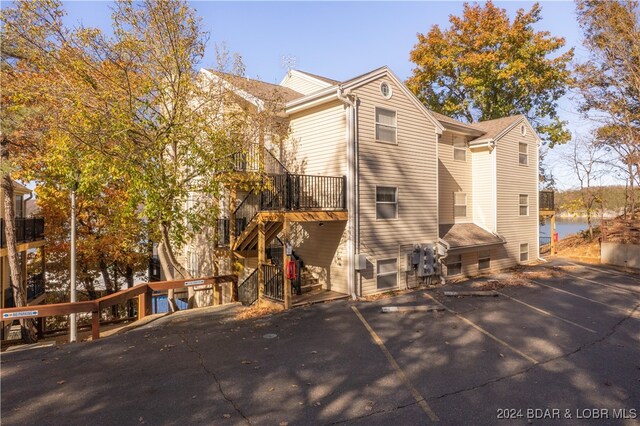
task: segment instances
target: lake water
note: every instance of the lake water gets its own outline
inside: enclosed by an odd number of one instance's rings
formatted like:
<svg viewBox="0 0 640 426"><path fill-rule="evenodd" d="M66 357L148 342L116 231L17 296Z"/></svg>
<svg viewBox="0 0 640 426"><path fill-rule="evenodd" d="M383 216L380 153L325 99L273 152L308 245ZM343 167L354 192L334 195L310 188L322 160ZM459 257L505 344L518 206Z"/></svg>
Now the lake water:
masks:
<svg viewBox="0 0 640 426"><path fill-rule="evenodd" d="M574 234L587 229L588 228L587 223L585 218L556 218L556 232L558 232L560 240L568 235ZM550 222L548 219L545 224L540 226L540 237L550 237ZM598 220L593 220L592 223L594 226L598 224Z"/></svg>

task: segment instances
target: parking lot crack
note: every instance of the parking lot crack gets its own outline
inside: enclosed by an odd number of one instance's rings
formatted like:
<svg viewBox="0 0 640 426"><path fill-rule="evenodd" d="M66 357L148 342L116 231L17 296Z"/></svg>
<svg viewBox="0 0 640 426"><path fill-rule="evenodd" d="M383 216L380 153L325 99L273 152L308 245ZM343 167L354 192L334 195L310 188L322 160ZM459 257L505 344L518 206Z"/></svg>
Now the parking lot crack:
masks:
<svg viewBox="0 0 640 426"><path fill-rule="evenodd" d="M188 340L184 334L182 334L182 340L189 351L197 355L199 359L200 366L206 373L212 377L219 391L223 398L231 404L236 412L243 418L248 425L253 425L249 418L245 415L233 399L228 396L225 392L220 381L214 371L209 369L205 364L204 356L196 349L190 344Z"/></svg>
<svg viewBox="0 0 640 426"><path fill-rule="evenodd" d="M419 404L415 401L407 404L397 406L392 408L373 411L364 415L352 417L324 424L324 426L331 426L341 424L349 423L355 421L364 419L381 414L392 413Z"/></svg>

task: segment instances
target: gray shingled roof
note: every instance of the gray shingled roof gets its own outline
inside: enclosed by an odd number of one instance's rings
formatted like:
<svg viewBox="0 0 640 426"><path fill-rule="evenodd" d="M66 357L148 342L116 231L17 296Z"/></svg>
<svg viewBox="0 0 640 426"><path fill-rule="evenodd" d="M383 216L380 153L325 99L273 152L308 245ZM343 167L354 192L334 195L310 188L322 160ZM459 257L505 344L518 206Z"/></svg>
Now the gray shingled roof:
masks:
<svg viewBox="0 0 640 426"><path fill-rule="evenodd" d="M439 231L440 237L449 244L451 249L455 249L469 247L487 245L501 244L505 242L501 237L485 230L476 224L470 223L463 223L459 224L447 224L439 226Z"/></svg>
<svg viewBox="0 0 640 426"><path fill-rule="evenodd" d="M207 70L210 72L224 79L230 83L235 87L244 91L262 100L274 100L279 99L285 102L288 102L303 97L304 95L287 87L235 75L214 70Z"/></svg>

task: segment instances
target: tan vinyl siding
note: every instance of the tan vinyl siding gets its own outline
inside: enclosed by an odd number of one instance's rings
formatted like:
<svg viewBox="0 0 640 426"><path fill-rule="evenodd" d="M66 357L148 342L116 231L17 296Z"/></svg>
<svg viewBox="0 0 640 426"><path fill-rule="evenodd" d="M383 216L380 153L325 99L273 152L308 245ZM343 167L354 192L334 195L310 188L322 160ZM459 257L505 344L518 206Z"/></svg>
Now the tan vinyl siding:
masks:
<svg viewBox="0 0 640 426"><path fill-rule="evenodd" d="M501 254L500 267L508 267L519 263L521 243L529 243L529 262L534 261L538 258L538 171L537 167L538 157L536 138L533 131L529 128L526 135L522 137L519 124L507 134L498 141L496 149L497 197L497 231L507 242ZM519 216L519 194L529 194L529 216ZM528 165L519 165L519 142L524 142L528 144Z"/></svg>
<svg viewBox="0 0 640 426"><path fill-rule="evenodd" d="M450 278L459 277L471 277L492 272L498 271L507 260L505 257L506 253L502 246L492 246L488 247L473 248L449 251L448 256L454 256L461 255L462 261L462 274L451 277L447 274L446 265L444 268L446 276ZM490 256L490 267L486 269L479 269L478 267L479 253L489 252ZM444 260L446 264L448 258Z"/></svg>
<svg viewBox="0 0 640 426"><path fill-rule="evenodd" d="M282 85L304 95L307 95L329 86L328 84L321 84L293 74Z"/></svg>
<svg viewBox="0 0 640 426"><path fill-rule="evenodd" d="M376 284L376 266L378 260L398 258L398 267L402 269L404 261L399 254L399 246L437 241L437 164L435 127L405 93L388 78L380 78L353 90L360 100L358 112L359 157L359 200L360 240L358 246L359 253L367 255L368 268L360 274L360 280L356 284L357 291L364 295L378 292ZM397 144L375 142L375 107L397 111ZM376 220L376 186L388 186L397 187L398 219ZM385 100L379 90L381 81L387 81L392 89L392 97ZM404 280L398 280L402 286Z"/></svg>
<svg viewBox="0 0 640 426"><path fill-rule="evenodd" d="M322 226L315 222L292 223L290 237L295 253L303 260L306 270L321 284L324 289L347 293L347 279L348 269L346 221L324 222Z"/></svg>
<svg viewBox="0 0 640 426"><path fill-rule="evenodd" d="M496 205L495 194L495 184L496 180L495 176L494 159L495 151L492 151L487 148L482 148L471 151L473 183L472 181L474 203L473 204L473 222L486 229L495 232L496 223L495 222Z"/></svg>
<svg viewBox="0 0 640 426"><path fill-rule="evenodd" d="M460 139L462 136L455 135L449 132L444 132L439 141L439 159L438 163L439 183L439 218L441 224L472 222L473 218L473 196L472 173L472 156L468 148L466 154L466 161L454 160L454 138ZM462 192L467 194L467 215L463 217L454 217L454 193Z"/></svg>
<svg viewBox="0 0 640 426"><path fill-rule="evenodd" d="M346 176L346 119L344 103L336 101L292 116L290 120L290 136L286 146L285 163L290 171L307 174L333 176Z"/></svg>

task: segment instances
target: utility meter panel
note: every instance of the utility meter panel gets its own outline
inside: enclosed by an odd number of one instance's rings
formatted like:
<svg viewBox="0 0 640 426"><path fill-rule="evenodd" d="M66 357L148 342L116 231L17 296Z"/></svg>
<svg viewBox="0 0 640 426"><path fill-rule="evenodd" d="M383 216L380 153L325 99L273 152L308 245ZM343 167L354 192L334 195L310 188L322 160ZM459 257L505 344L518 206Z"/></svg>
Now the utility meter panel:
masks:
<svg viewBox="0 0 640 426"><path fill-rule="evenodd" d="M435 259L434 244L419 244L414 249L414 256L418 259L417 270L417 275L420 277L427 277L435 274Z"/></svg>

